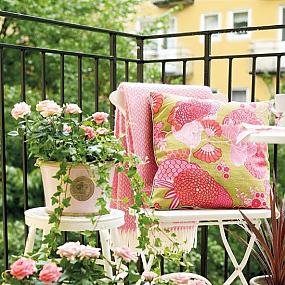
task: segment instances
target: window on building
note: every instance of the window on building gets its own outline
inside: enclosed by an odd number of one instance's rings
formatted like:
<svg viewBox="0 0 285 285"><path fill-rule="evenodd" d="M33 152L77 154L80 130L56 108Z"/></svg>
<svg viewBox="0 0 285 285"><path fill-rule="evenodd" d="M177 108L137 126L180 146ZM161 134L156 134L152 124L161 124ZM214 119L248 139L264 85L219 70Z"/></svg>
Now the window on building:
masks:
<svg viewBox="0 0 285 285"><path fill-rule="evenodd" d="M161 38L163 39L158 39L152 40L148 42L145 48L147 49L154 50L167 49L171 49L176 47L176 39L174 38ZM155 20L151 17L143 17L138 20L137 25L137 32L141 32L145 34L149 34L152 28L152 24ZM176 33L176 20L173 16L172 18L171 16L169 24L166 28L162 28L158 31L156 31L156 33L167 34L172 33Z"/></svg>
<svg viewBox="0 0 285 285"><path fill-rule="evenodd" d="M220 23L220 15L216 13L211 13L213 14L208 14L202 15L202 22L201 29L204 30L212 30L219 29L221 28ZM218 34L213 34L212 37L213 39L217 39L221 36Z"/></svg>
<svg viewBox="0 0 285 285"><path fill-rule="evenodd" d="M247 102L247 90L245 89L235 89L237 90L232 90L232 101L241 102Z"/></svg>
<svg viewBox="0 0 285 285"><path fill-rule="evenodd" d="M233 28L240 28L249 26L249 12L247 11L242 11L240 12L233 12L233 22L232 24ZM237 34L247 34L247 32L245 31L239 31L241 32L237 32Z"/></svg>
<svg viewBox="0 0 285 285"><path fill-rule="evenodd" d="M175 48L175 38L165 38L163 39L162 40L162 48L165 49L170 49ZM169 25L167 29L163 29L163 33L167 34L172 33L176 33L176 21L174 17L173 16L170 20Z"/></svg>

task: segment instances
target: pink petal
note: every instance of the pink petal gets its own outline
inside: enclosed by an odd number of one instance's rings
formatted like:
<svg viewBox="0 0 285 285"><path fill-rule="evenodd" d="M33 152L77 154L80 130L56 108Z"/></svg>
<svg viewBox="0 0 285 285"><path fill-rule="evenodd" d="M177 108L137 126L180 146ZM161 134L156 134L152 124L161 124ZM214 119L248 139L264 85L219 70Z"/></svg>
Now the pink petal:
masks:
<svg viewBox="0 0 285 285"><path fill-rule="evenodd" d="M175 198L174 198L170 206L171 209L174 209L178 207L179 203L180 202L178 197L177 197Z"/></svg>
<svg viewBox="0 0 285 285"><path fill-rule="evenodd" d="M168 191L165 195L164 198L168 199L173 198L175 198L177 195L175 191L174 190L170 190L172 191Z"/></svg>
<svg viewBox="0 0 285 285"><path fill-rule="evenodd" d="M169 188L171 189L173 188L173 184L170 182L163 180L155 180L154 182L154 186L163 187Z"/></svg>

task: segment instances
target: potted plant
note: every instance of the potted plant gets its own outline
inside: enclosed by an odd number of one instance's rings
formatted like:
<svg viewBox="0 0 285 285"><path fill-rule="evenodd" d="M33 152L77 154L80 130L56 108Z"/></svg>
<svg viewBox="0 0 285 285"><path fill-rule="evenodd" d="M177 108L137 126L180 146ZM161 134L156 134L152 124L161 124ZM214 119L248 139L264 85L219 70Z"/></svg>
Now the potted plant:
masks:
<svg viewBox="0 0 285 285"><path fill-rule="evenodd" d="M125 153L120 142L113 134L109 126L108 118L108 114L103 112L97 112L90 116L85 116L82 121L82 112L77 104L66 104L62 107L52 100L45 100L40 102L36 105L36 109L32 112L30 106L24 102L16 104L12 110L11 114L18 122L17 130L9 133L13 136L22 136L27 142L30 154L37 159L36 164L40 167L42 175L45 197L46 208L48 212L55 212L59 215L73 215L104 214L108 208L108 198L111 192L110 180L114 169L114 164L120 162L124 161Z"/></svg>
<svg viewBox="0 0 285 285"><path fill-rule="evenodd" d="M285 285L285 214L284 201L280 201L280 207L279 212L277 208L276 184L274 181L273 185L272 194L270 198L271 220L270 224L266 219L261 226L261 229L259 229L241 212L250 230L255 234L256 238L256 242L258 249L256 256L263 270L264 274L265 275L252 278L250 282L251 285Z"/></svg>

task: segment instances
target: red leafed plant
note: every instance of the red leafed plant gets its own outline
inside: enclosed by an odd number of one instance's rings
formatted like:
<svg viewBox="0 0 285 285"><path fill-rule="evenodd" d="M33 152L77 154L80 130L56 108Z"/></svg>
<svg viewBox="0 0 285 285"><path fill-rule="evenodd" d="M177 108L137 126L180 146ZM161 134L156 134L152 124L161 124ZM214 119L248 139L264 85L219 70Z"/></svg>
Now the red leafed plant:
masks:
<svg viewBox="0 0 285 285"><path fill-rule="evenodd" d="M255 234L256 238L256 243L258 247L257 257L259 261L263 268L264 273L267 275L266 280L269 285L285 285L285 210L284 201L280 201L280 208L278 212L277 205L278 203L276 193L276 184L274 180L273 186L272 193L270 197L271 220L269 221L265 220L262 224L259 230L241 211L241 213L247 224L250 230Z"/></svg>

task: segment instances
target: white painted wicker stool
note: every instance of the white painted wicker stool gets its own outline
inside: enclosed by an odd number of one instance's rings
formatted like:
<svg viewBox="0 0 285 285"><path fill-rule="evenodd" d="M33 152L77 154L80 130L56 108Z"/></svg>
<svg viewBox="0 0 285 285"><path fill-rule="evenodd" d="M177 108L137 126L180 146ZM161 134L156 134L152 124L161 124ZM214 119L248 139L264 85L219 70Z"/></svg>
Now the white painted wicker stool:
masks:
<svg viewBox="0 0 285 285"><path fill-rule="evenodd" d="M101 239L102 253L106 260L98 260L100 264L104 265L104 268L108 277L112 278L112 268L110 264L111 258L111 251L110 253L111 245L111 234L113 243L115 243L118 235L116 234L117 228L124 224L124 212L116 209L111 209L110 214L100 216L97 221L95 225L91 222L90 218L83 216L62 216L61 220L60 229L62 231L76 232L80 232L88 230L93 231L98 231ZM32 252L34 245L36 233L37 228L43 230L43 237L48 234L52 226L48 223L49 217L44 207L39 207L25 211L25 222L29 229L28 237L26 243L25 250L25 254Z"/></svg>

